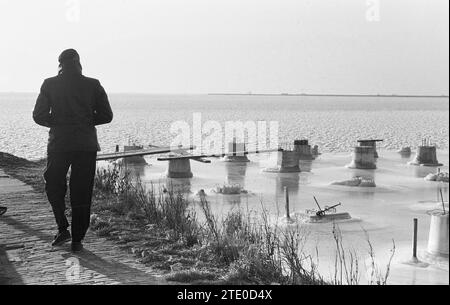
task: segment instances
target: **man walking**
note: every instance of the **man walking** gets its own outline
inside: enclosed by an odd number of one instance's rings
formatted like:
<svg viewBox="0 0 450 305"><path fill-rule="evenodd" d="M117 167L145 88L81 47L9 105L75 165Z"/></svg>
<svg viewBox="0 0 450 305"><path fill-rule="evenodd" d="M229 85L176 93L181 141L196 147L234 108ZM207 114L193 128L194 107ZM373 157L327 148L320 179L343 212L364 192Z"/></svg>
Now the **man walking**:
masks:
<svg viewBox="0 0 450 305"><path fill-rule="evenodd" d="M59 58L59 72L57 76L44 80L33 113L33 119L37 124L50 128L47 150L47 167L44 174L47 196L52 208L59 231L51 245L58 246L70 240L72 251L77 252L83 249L82 242L90 223L90 211L96 164L97 153L100 149L97 138L96 125L110 123L114 117L105 91L98 80L83 76L79 54L74 49L69 49L62 52ZM71 235L68 229L69 225L65 213L65 198L67 187L66 179L69 168L71 169L70 180L70 198L72 213Z"/></svg>

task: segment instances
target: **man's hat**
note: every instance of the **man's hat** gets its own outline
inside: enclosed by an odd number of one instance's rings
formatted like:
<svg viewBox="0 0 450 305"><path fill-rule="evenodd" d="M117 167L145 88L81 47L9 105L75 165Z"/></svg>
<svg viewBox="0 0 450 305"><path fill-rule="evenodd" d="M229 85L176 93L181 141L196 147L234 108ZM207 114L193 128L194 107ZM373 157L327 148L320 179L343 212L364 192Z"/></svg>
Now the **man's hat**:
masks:
<svg viewBox="0 0 450 305"><path fill-rule="evenodd" d="M61 63L69 61L80 61L80 57L77 51L73 49L66 49L68 50L64 50L60 55L58 59L59 63Z"/></svg>

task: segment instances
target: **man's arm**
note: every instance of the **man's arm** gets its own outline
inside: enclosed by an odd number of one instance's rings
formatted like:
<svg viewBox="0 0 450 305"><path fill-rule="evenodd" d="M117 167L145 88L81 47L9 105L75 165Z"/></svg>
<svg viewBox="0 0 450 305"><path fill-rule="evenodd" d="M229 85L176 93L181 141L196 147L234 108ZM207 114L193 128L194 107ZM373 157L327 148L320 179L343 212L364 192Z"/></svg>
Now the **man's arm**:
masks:
<svg viewBox="0 0 450 305"><path fill-rule="evenodd" d="M50 127L52 120L51 110L49 97L48 94L46 90L46 83L45 80L41 87L40 92L35 105L33 112L33 120L38 124L45 127Z"/></svg>
<svg viewBox="0 0 450 305"><path fill-rule="evenodd" d="M113 118L113 113L106 93L104 89L101 85L99 81L98 84L98 88L97 88L95 105L94 114L94 124L97 125L106 124L111 122Z"/></svg>

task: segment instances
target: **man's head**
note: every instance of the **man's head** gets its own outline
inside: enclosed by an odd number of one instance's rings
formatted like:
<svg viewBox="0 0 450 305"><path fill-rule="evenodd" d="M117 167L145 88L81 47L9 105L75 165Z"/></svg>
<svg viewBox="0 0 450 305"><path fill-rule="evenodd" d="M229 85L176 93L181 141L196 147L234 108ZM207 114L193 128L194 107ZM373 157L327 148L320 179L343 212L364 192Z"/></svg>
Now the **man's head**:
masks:
<svg viewBox="0 0 450 305"><path fill-rule="evenodd" d="M60 73L63 73L64 71L71 70L75 70L81 73L82 67L80 61L80 57L77 51L73 49L68 49L63 51L60 55L58 59L59 63Z"/></svg>

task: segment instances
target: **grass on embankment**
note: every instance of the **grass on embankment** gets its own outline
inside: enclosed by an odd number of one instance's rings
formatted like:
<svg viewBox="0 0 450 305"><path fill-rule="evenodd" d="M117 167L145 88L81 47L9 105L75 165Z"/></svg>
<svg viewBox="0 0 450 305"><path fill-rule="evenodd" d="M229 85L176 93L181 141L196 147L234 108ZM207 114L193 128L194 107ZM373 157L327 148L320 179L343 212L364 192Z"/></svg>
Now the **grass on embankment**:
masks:
<svg viewBox="0 0 450 305"><path fill-rule="evenodd" d="M44 192L45 187L45 183L43 177L43 173L46 166L46 159L42 159L37 161L30 161L26 159L20 158L7 153L0 152L0 167L4 172L12 177L17 179L33 187L37 191Z"/></svg>

